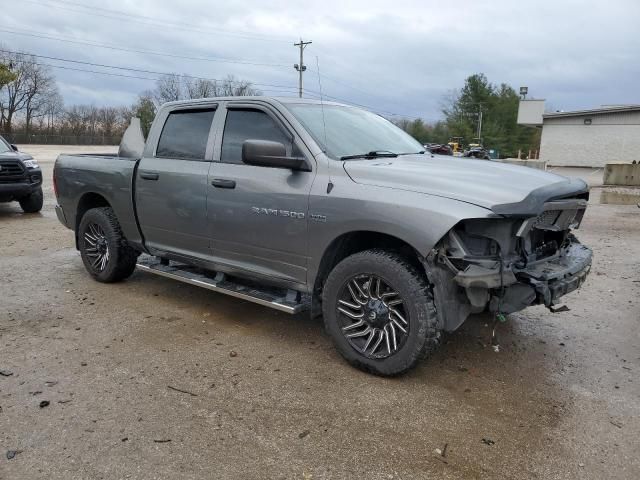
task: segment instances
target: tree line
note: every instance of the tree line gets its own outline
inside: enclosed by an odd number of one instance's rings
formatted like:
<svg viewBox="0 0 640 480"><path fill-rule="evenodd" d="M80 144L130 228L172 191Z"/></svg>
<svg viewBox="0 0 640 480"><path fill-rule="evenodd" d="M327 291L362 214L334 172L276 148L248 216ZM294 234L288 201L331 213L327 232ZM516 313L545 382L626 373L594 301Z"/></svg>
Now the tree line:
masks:
<svg viewBox="0 0 640 480"><path fill-rule="evenodd" d="M114 106L98 106L91 104L65 105L51 67L38 61L37 57L0 48L0 133L13 143L49 143L118 144L133 115L141 118L143 129L147 134L159 106L168 101L223 96L261 95L260 91L254 88L250 82L238 79L231 75L222 80L210 80L175 74L165 75L158 79L153 89L142 92L132 105Z"/></svg>

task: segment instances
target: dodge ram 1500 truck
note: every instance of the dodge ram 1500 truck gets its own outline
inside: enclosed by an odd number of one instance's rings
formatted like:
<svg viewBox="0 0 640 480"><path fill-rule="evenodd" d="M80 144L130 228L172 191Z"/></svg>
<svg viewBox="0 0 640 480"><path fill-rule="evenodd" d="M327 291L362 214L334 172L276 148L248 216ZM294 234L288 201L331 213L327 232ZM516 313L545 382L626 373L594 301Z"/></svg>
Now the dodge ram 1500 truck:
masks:
<svg viewBox="0 0 640 480"><path fill-rule="evenodd" d="M75 232L76 246L90 275L104 283L126 279L137 268L292 313L308 310L322 314L326 328L340 354L353 365L378 375L395 375L406 371L438 346L442 333L457 329L471 313L488 311L500 316L540 303L552 309L560 297L580 287L590 269L592 253L571 233L582 221L589 195L586 183L526 167L428 154L416 140L380 116L352 106L310 100L261 97L231 97L166 103L158 112L145 143L136 118L124 135L118 156L60 155L53 172L59 221Z"/></svg>
<svg viewBox="0 0 640 480"><path fill-rule="evenodd" d="M33 157L23 152L19 152L17 146L8 143L0 136L0 203L18 201L24 213L35 213L41 211L43 204L42 177L41 170Z"/></svg>

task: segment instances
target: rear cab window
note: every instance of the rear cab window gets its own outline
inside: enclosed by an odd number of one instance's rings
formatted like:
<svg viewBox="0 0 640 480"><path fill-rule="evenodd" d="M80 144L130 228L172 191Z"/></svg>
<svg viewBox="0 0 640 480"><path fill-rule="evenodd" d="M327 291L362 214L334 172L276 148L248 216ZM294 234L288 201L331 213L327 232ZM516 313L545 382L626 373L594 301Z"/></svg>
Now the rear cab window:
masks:
<svg viewBox="0 0 640 480"><path fill-rule="evenodd" d="M200 109L178 110L170 113L164 125L156 151L156 157L195 160L204 160L210 131L216 108Z"/></svg>

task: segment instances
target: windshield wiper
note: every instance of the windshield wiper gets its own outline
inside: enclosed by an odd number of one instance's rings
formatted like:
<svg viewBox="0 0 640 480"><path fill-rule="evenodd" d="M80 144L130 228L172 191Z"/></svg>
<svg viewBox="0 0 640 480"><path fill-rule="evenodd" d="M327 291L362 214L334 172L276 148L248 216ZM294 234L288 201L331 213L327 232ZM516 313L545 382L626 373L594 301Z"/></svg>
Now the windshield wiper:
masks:
<svg viewBox="0 0 640 480"><path fill-rule="evenodd" d="M376 151L371 151L367 153L351 155L344 156L340 157L340 160L344 160L364 158L385 158L383 157L391 158L396 157L399 155L391 151L381 150Z"/></svg>
<svg viewBox="0 0 640 480"><path fill-rule="evenodd" d="M425 154L425 150L420 150L422 151L414 152L409 152L396 154L400 156L405 155L410 155Z"/></svg>

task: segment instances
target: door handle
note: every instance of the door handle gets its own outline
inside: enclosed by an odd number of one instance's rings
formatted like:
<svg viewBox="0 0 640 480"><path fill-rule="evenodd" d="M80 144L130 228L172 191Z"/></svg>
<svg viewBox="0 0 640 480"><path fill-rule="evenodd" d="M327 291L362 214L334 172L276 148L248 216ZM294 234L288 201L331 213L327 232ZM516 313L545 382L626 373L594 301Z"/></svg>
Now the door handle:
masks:
<svg viewBox="0 0 640 480"><path fill-rule="evenodd" d="M156 172L140 171L140 177L143 179L148 180L152 180L157 181L159 178L159 174Z"/></svg>
<svg viewBox="0 0 640 480"><path fill-rule="evenodd" d="M219 188L234 189L236 186L236 182L233 180L216 178L211 181L212 186Z"/></svg>

